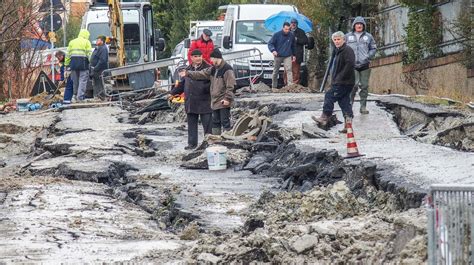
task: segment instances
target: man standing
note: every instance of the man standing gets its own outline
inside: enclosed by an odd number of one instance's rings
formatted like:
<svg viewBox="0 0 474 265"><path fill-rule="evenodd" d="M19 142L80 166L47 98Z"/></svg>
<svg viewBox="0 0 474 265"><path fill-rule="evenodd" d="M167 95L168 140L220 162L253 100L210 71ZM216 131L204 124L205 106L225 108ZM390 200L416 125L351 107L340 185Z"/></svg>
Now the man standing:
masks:
<svg viewBox="0 0 474 265"><path fill-rule="evenodd" d="M288 85L293 84L292 63L295 59L296 47L294 34L290 30L290 24L287 22L285 22L281 31L276 32L268 42L268 47L270 51L274 56L274 65L272 77L272 89L277 88L278 84L278 77L280 68L282 63L287 74Z"/></svg>
<svg viewBox="0 0 474 265"><path fill-rule="evenodd" d="M100 77L104 70L108 69L108 49L106 45L105 46L106 37L102 35L97 37L96 43L96 47L91 57L91 61L90 74L92 78L93 84L93 97L102 99L105 95L103 89L103 85L102 81Z"/></svg>
<svg viewBox="0 0 474 265"><path fill-rule="evenodd" d="M90 33L86 30L82 29L79 33L78 37L70 41L68 47L65 61L65 65L68 70L71 71L71 75L73 83L73 93L77 100L82 100L85 98L85 94L89 77L89 60L91 53L91 44L89 40Z"/></svg>
<svg viewBox="0 0 474 265"><path fill-rule="evenodd" d="M290 24L291 30L295 36L296 45L295 54L296 60L293 61L292 66L293 81L296 85L300 83L300 68L304 58L304 46L308 44L308 38L305 33L302 29L298 28L298 22L296 19L292 19Z"/></svg>
<svg viewBox="0 0 474 265"><path fill-rule="evenodd" d="M210 82L208 79L204 80L194 80L189 77L184 77L184 80L171 90L170 95L178 95L184 92L185 98L185 110L187 114L188 134L188 145L184 148L187 150L196 148L198 144L198 122L200 117L203 128L204 136L211 133L212 110L211 107ZM191 54L192 64L185 69L187 71L200 71L208 68L211 66L203 60L202 53L200 50L196 49Z"/></svg>
<svg viewBox="0 0 474 265"><path fill-rule="evenodd" d="M365 31L366 27L366 23L363 17L358 16L354 20L352 27L352 31L346 35L347 45L351 47L355 54L355 85L351 94L351 99L352 105L359 86L361 90L359 91L360 101L360 114L368 114L369 112L366 107L368 92L368 88L371 70L369 67L370 61L374 56L376 52L376 44L372 35Z"/></svg>
<svg viewBox="0 0 474 265"><path fill-rule="evenodd" d="M189 65L193 64L192 63L192 54L191 56L192 51L196 50L197 49L201 51L203 59L209 64L213 64L212 63L210 59L210 54L213 52L214 48L214 44L211 38L212 34L212 32L208 29L204 29L202 34L199 39L193 41L190 48L189 47L188 56Z"/></svg>
<svg viewBox="0 0 474 265"><path fill-rule="evenodd" d="M236 84L236 81L233 68L222 59L222 55L219 49L214 49L210 56L213 64L213 66L204 70L198 71L183 71L179 73L181 77L189 76L193 79L198 80L209 79L211 82L211 107L213 111L212 116L212 134L217 135L221 135L222 129L225 131L231 130L230 113L232 102L233 104L234 96L233 91Z"/></svg>
<svg viewBox="0 0 474 265"><path fill-rule="evenodd" d="M59 62L60 66L60 71L61 81L65 81L66 79L66 84L64 94L63 104L70 104L73 94L73 85L71 77L66 74L65 69L64 63L65 59L65 53L62 51L56 51L55 56Z"/></svg>
<svg viewBox="0 0 474 265"><path fill-rule="evenodd" d="M355 82L354 66L355 64L355 56L353 51L345 42L345 36L343 32L339 31L332 34L332 40L336 48L336 53L331 71L332 80L331 87L326 93L323 108L323 114L318 118L312 115L312 119L316 121L319 125L323 127L327 125L327 123L333 112L335 102L337 102L342 110L346 122L353 118L352 106L350 100L351 92Z"/></svg>

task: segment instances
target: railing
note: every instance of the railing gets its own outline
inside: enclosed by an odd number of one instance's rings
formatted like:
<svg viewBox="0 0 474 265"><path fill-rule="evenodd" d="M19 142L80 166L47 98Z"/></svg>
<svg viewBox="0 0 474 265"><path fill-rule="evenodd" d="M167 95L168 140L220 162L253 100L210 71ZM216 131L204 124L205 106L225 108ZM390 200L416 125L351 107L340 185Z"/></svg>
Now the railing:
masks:
<svg viewBox="0 0 474 265"><path fill-rule="evenodd" d="M474 185L431 185L427 202L428 206L428 264L432 265L439 264L474 264Z"/></svg>

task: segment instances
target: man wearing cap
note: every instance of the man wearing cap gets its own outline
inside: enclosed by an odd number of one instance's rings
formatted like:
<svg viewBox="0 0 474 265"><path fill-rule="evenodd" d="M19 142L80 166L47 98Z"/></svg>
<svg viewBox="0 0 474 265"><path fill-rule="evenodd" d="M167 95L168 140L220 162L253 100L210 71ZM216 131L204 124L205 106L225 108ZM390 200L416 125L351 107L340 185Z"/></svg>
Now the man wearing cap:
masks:
<svg viewBox="0 0 474 265"><path fill-rule="evenodd" d="M92 78L93 84L93 98L102 98L105 96L104 94L102 81L100 77L104 70L108 69L108 49L105 44L106 37L102 35L97 37L96 43L96 47L93 52L91 57L90 70L90 74Z"/></svg>
<svg viewBox="0 0 474 265"><path fill-rule="evenodd" d="M214 45L212 39L211 40L212 32L208 29L204 29L203 33L202 34L199 39L195 40L192 42L188 52L188 57L189 65L192 65L191 52L197 49L201 51L203 59L209 64L213 64L212 63L210 59L210 55L213 51L214 49Z"/></svg>
<svg viewBox="0 0 474 265"><path fill-rule="evenodd" d="M291 32L293 32L294 33L296 45L295 50L295 56L296 58L292 63L293 83L298 84L300 83L300 68L304 58L304 46L308 44L308 38L303 30L298 27L298 22L297 20L293 18L290 23Z"/></svg>
<svg viewBox="0 0 474 265"><path fill-rule="evenodd" d="M217 48L209 55L214 66L200 71L184 71L180 72L180 76L183 77L187 76L196 80L211 80L211 107L213 111L212 114L212 134L217 135L221 135L222 129L225 131L231 130L230 111L234 98L233 92L236 82L233 68L222 59L222 54Z"/></svg>
<svg viewBox="0 0 474 265"><path fill-rule="evenodd" d="M210 83L209 79L201 80L194 80L189 77L183 77L183 81L179 82L179 85L174 87L170 92L171 95L178 95L184 92L185 96L185 110L187 114L188 136L188 145L184 148L188 150L196 148L198 144L198 122L200 117L203 128L204 135L211 134L212 118L210 87ZM196 49L191 52L191 56L192 64L186 67L184 71L200 71L208 68L211 66L203 60L202 53L200 50Z"/></svg>
<svg viewBox="0 0 474 265"><path fill-rule="evenodd" d="M295 55L296 48L295 45L295 39L294 35L290 30L290 25L288 22L284 22L282 30L277 32L273 34L272 38L268 41L268 48L272 53L274 57L274 65L272 77L272 89L276 89L278 84L278 77L281 64L283 64L287 77L287 84L289 85L293 84L292 62L296 60Z"/></svg>

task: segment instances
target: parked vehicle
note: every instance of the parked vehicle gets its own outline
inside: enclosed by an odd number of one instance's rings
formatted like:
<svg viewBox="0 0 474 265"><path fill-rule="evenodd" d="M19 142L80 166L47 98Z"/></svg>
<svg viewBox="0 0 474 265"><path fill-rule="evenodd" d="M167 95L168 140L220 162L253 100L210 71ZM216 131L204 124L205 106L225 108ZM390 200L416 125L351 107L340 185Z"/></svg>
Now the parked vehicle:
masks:
<svg viewBox="0 0 474 265"><path fill-rule="evenodd" d="M267 84L271 85L274 58L267 45L273 34L273 33L264 27L264 22L268 17L281 11L291 11L298 12L297 8L293 5L261 4L242 4L238 5L229 5L220 7L220 9L225 9L226 11L223 33L222 43L221 45L223 52L238 51L255 48L259 49L262 53L262 58L264 70L262 77L257 81L262 81ZM301 68L303 72L301 76L301 80L307 80L307 68L304 62ZM242 79L238 84L239 87L248 85L248 80ZM283 66L280 71L279 84L283 84ZM238 69L243 72L243 66L234 66L234 69ZM260 62L256 62L250 66L259 67ZM256 71L256 69L248 69L248 71Z"/></svg>

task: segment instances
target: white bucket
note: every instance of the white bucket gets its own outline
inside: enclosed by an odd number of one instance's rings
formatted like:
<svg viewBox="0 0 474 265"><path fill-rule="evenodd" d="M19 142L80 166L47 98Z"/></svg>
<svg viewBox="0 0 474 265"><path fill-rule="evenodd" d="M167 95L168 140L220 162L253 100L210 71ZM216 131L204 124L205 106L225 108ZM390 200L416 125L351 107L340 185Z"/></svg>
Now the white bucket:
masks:
<svg viewBox="0 0 474 265"><path fill-rule="evenodd" d="M208 166L209 170L226 170L227 166L227 158L226 154L227 152L227 148L223 146L217 145L213 145L215 146L211 146L206 149L207 155Z"/></svg>

